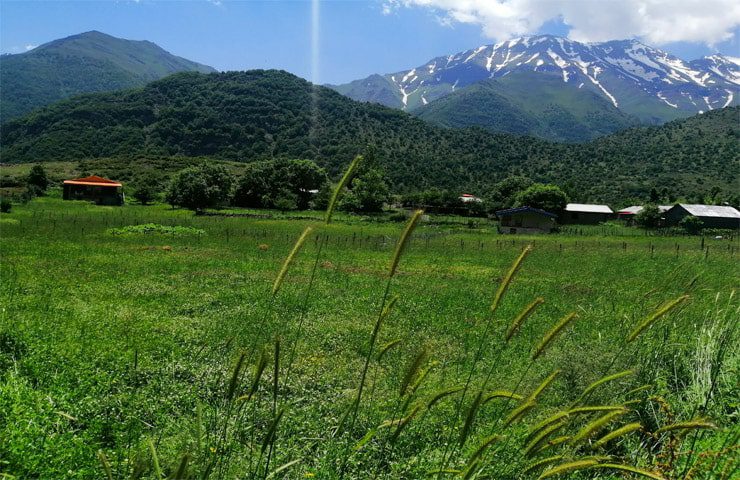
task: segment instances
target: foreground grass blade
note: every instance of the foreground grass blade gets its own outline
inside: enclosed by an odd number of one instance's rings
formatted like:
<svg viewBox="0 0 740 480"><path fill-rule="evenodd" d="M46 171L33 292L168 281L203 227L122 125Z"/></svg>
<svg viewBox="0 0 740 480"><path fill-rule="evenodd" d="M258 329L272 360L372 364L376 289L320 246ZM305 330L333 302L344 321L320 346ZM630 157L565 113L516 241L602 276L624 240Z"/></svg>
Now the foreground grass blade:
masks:
<svg viewBox="0 0 740 480"><path fill-rule="evenodd" d="M598 464L593 466L592 468L601 469L601 468L606 469L618 470L618 471L630 473L657 480L666 480L666 478L658 473L631 466L618 464L610 464L606 463L604 464Z"/></svg>
<svg viewBox="0 0 740 480"><path fill-rule="evenodd" d="M572 312L564 317L549 331L546 334L536 348L532 356L532 360L535 360L542 355L558 334L572 322L577 316L575 312Z"/></svg>
<svg viewBox="0 0 740 480"><path fill-rule="evenodd" d="M500 285L494 296L494 299L491 306L491 312L495 312L500 302L512 281L516 273L519 269L523 261L532 250L532 246L528 244L514 262L507 273Z"/></svg>
<svg viewBox="0 0 740 480"><path fill-rule="evenodd" d="M397 244L391 264L389 276L392 277L395 275L402 254L410 239L412 233L416 227L423 213L423 210L416 210L407 223L405 228L401 235Z"/></svg>
<svg viewBox="0 0 740 480"><path fill-rule="evenodd" d="M103 467L104 470L108 479L109 480L113 480L113 477L110 464L105 454L102 450L98 450L97 454L100 462Z"/></svg>
<svg viewBox="0 0 740 480"><path fill-rule="evenodd" d="M358 166L362 162L363 158L361 155L357 155L351 163L335 189L326 210L325 220L326 224L330 223L334 211L339 198L343 189L348 185Z"/></svg>
<svg viewBox="0 0 740 480"><path fill-rule="evenodd" d="M689 296L688 295L684 295L665 304L650 315L635 328L627 338L627 342L629 343L633 341L646 329L659 319L681 304L688 300Z"/></svg>
<svg viewBox="0 0 740 480"><path fill-rule="evenodd" d="M294 247L286 258L274 282L272 290L273 295L277 294L282 284L289 269L295 258L303 246L306 240L313 230L310 226L305 228L303 232L294 245Z"/></svg>
<svg viewBox="0 0 740 480"><path fill-rule="evenodd" d="M513 321L505 335L505 341L509 341L518 331L523 323L536 309L540 305L544 302L544 298L538 297L531 303L522 310Z"/></svg>
<svg viewBox="0 0 740 480"><path fill-rule="evenodd" d="M579 461L574 461L561 464L554 467L546 471L538 477L538 480L548 478L565 473L569 473L575 471L582 470L593 466L599 463L595 460L581 460Z"/></svg>

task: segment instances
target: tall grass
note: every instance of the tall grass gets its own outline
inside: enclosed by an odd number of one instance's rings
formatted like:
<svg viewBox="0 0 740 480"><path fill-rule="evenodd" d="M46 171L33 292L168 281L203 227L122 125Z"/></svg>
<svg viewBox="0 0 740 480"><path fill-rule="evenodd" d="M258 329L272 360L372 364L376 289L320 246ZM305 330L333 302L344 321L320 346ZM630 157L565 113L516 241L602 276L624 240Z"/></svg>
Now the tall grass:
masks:
<svg viewBox="0 0 740 480"><path fill-rule="evenodd" d="M244 237L270 246L256 254L266 267L247 285L239 274L217 279L233 297L204 298L215 309L240 302L246 285L255 292L238 313L241 323L229 323L218 337L219 316L189 337L167 324L161 331L190 353L167 365L167 348L146 349L145 339L161 334L150 324L135 337L136 321L119 326L127 345L138 345L125 381L154 383L168 378L185 378L159 400L185 404L170 408L193 412L195 427L184 424L167 432L163 417L152 418L124 404L116 421L134 420L134 425L150 424L144 435L127 425L134 440L130 455L117 444L100 445L92 477L115 478L272 478L349 477L418 478L425 470L441 477L546 478L577 472L586 478L625 475L653 478L731 478L734 468L729 460L737 440L724 429L727 422L710 403L730 404L732 365L736 365L737 309L732 297L712 307L690 343L690 388L671 395L670 379L652 378L642 355L671 349L681 338L670 329L694 311L702 290L692 290L690 303L685 288L697 274L645 280L665 283L657 291L611 309L613 316L603 320L588 313L589 301L600 301L584 284L563 284L542 292L544 282L533 282L555 268L566 270L568 257L556 257L558 249L538 240L538 248L481 246L474 255L514 262L509 267L480 269L480 277L501 277L489 306L468 299L488 287L487 283L455 296L465 320L446 319L455 329L441 340L443 329L424 311L435 307L450 315L443 287L429 281L416 286L419 251L446 255L460 244L441 237L413 239L422 215L417 211L401 233L382 225L383 235L400 234L394 250L375 242L353 258L368 262L360 282L340 273L350 265L322 266L323 255L335 262L338 251L348 250L352 236L328 238L344 226L281 229L263 237L259 226ZM235 236L210 240L215 228L235 228L236 223L219 224L174 213L162 214L162 221L195 222L208 233L188 240L161 238L147 242L174 246L151 262L174 263L182 260L175 255L202 255L205 248L235 248ZM28 316L12 325L3 316L2 362L10 362L0 392L15 400L26 365L17 367L23 349L16 344L32 332ZM39 310L50 324L49 346L62 335L74 335L86 349L63 358L71 359L93 354L95 325L78 322L68 334L53 317L64 312L41 300ZM53 406L68 415L55 414L57 433L89 421L85 411ZM673 417L659 412L656 389L678 406L684 393L696 410L683 404ZM4 298L12 298L14 315L28 307L24 289L5 285ZM345 331L313 324L333 321L331 308L354 315L341 324ZM115 238L115 247L149 255L134 238ZM86 250L96 241L69 226L68 234ZM117 402L136 402L136 395L117 395L115 388L109 396ZM52 225L40 225L31 235L40 238L51 233ZM188 361L201 362L203 370L190 378ZM29 275L17 258L13 276ZM231 258L215 265L214 272L239 259ZM191 322L190 313L177 316L176 322ZM587 356L587 342L594 342L594 358ZM111 322L105 324L109 337L116 334ZM347 365L319 366L339 359ZM425 292L439 303L420 300ZM448 346L457 340L461 348L453 352ZM544 268L537 256L553 261ZM609 349L610 356L599 351L607 341ZM78 274L86 265L69 265ZM367 320L368 301L375 313ZM199 304L176 306L190 311ZM355 296L361 281L367 289ZM553 299L559 288L568 294ZM415 255L403 257L411 245ZM485 323L476 320L476 306ZM334 376L341 369L353 375ZM314 244L315 256L305 255ZM90 370L78 374L83 382ZM89 254L88 263L101 261ZM46 380L37 380L40 392ZM57 403L63 395L50 396Z"/></svg>

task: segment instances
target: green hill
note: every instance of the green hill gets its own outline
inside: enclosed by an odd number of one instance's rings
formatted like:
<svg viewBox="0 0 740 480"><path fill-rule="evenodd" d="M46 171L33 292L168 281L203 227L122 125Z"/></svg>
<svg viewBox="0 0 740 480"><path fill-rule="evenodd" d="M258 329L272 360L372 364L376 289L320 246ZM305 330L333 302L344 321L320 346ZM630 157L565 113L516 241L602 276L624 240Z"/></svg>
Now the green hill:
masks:
<svg viewBox="0 0 740 480"><path fill-rule="evenodd" d="M648 193L653 186L665 186L682 196L706 191L713 185L734 192L738 171L739 108L729 108L656 127L638 127L584 144L559 144L517 135L493 134L481 128L451 129L434 126L399 110L372 104L353 101L328 88L316 86L284 71L254 71L213 74L179 73L134 90L79 96L36 111L23 118L6 123L0 129L0 154L6 163L92 159L107 157L129 158L134 169L139 156L207 157L244 162L277 156L314 159L334 174L342 170L354 155L373 144L397 192L412 191L433 186L476 193L511 174L524 174L536 180L565 184L576 200L613 201Z"/></svg>
<svg viewBox="0 0 740 480"><path fill-rule="evenodd" d="M499 79L493 79L477 83L438 99L413 111L420 118L442 126L453 127L481 126L491 131L534 136L555 141L579 142L589 140L640 124L639 120L621 111L595 92L581 90L574 84L563 83L559 76L529 72L516 72Z"/></svg>
<svg viewBox="0 0 740 480"><path fill-rule="evenodd" d="M215 72L213 68L172 55L152 42L124 40L97 31L93 31L49 42L23 54L0 56L0 113L3 122L18 117L34 109L80 93L108 91L142 86L146 83L180 71Z"/></svg>

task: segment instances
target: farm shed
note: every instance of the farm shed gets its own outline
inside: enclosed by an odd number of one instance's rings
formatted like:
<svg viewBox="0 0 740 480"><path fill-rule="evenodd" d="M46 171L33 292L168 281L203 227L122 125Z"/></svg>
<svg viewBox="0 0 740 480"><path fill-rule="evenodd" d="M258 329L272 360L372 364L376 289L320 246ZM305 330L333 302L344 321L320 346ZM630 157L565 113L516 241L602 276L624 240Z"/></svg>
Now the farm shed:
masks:
<svg viewBox="0 0 740 480"><path fill-rule="evenodd" d="M627 221L631 221L635 216L643 210L643 206L632 206L619 210L617 213L618 219ZM658 206L660 213L664 213L673 207L669 205L670 206Z"/></svg>
<svg viewBox="0 0 740 480"><path fill-rule="evenodd" d="M525 206L497 211L496 214L500 221L499 226L499 233L507 233L511 234L524 233L549 233L555 226L556 215L543 210Z"/></svg>
<svg viewBox="0 0 740 480"><path fill-rule="evenodd" d="M564 215L562 219L562 223L567 224L596 224L607 221L613 218L614 214L610 207L603 205L586 204L568 203L566 207Z"/></svg>
<svg viewBox="0 0 740 480"><path fill-rule="evenodd" d="M740 229L740 212L732 206L723 206L692 204L677 204L667 211L665 217L668 225L677 225L684 218L688 216L695 216L702 220L704 228Z"/></svg>
<svg viewBox="0 0 740 480"><path fill-rule="evenodd" d="M124 201L124 195L122 191L122 184L105 178L93 175L86 177L63 181L63 200L85 200L92 201L100 205L123 205Z"/></svg>

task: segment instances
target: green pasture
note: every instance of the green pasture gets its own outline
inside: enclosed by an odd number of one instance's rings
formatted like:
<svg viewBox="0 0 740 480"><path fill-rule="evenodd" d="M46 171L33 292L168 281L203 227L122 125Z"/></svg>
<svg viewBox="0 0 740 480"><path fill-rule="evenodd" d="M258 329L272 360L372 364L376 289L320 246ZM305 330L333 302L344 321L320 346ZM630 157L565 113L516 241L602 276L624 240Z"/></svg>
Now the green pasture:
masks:
<svg viewBox="0 0 740 480"><path fill-rule="evenodd" d="M399 297L380 329L358 414L350 429L343 415L351 408L386 285L388 270L403 224L341 215L328 227L318 214L265 218L202 216L164 206L103 207L46 197L0 215L0 472L11 478L158 478L156 457L163 476L176 476L184 461L192 478L424 478L440 467L460 470L492 432L503 435L478 457L476 478L538 478L543 469L522 473L534 460L522 453L528 429L557 410L577 403L586 386L606 375L630 369L634 373L604 384L589 395L587 405L630 404L623 422L641 422L643 430L609 444L601 453L671 478L680 478L699 457L684 453L692 448L709 453L696 478L721 478L738 467L730 462L738 431L738 301L738 239L653 236L623 227L591 227L565 234L526 237L498 235L493 222L430 218L414 231L386 298ZM508 390L526 395L556 369L562 370L526 415L502 430L501 423L517 402L498 399L481 405L467 439L458 446L468 406L480 388ZM685 432L676 459L665 439L647 435L664 425L701 417L718 427ZM315 227L275 297L270 292L283 262L306 225ZM689 299L656 321L631 344L624 343L631 330L663 304L687 294ZM489 312L493 296L511 265L527 244L533 246L493 315ZM535 362L530 360L533 349L555 323L571 311L578 316ZM506 345L501 338L514 317L538 296L545 300ZM431 408L420 408L398 429L399 420L443 390L463 384L470 375L470 388L460 407L460 392L442 398ZM247 397L263 350L267 365L251 398L238 405L228 398ZM631 474L589 469L576 478L622 478ZM413 393L399 394L408 374L420 383ZM178 228L113 230L146 223ZM275 390L275 339L280 345ZM379 361L376 353L397 339ZM271 434L276 412L284 413ZM648 384L639 394L626 393ZM455 478L455 472L433 476Z"/></svg>

